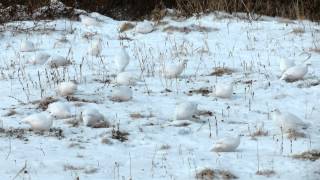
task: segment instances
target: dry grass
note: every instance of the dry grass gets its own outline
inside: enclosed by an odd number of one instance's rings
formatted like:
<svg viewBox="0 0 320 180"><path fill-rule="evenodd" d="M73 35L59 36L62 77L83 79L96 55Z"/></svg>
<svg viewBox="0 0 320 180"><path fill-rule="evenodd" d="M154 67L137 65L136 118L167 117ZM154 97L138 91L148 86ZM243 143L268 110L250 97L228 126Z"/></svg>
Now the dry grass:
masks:
<svg viewBox="0 0 320 180"><path fill-rule="evenodd" d="M54 102L58 101L59 100L53 97L46 97L42 99L41 100L32 102L34 104L38 104L38 108L42 110L46 110L48 107L48 105Z"/></svg>
<svg viewBox="0 0 320 180"><path fill-rule="evenodd" d="M14 109L9 109L8 112L3 115L3 116L7 116L7 117L16 115L17 113L18 112Z"/></svg>
<svg viewBox="0 0 320 180"><path fill-rule="evenodd" d="M116 139L122 142L127 141L128 139L129 133L124 131L120 131L118 127L117 129L113 129L112 132L112 137L110 138L115 139Z"/></svg>
<svg viewBox="0 0 320 180"><path fill-rule="evenodd" d="M209 168L206 168L197 173L195 178L198 180L208 180L221 179L226 180L233 179L237 179L238 177L234 175L234 174L227 170L223 170L215 169L214 170Z"/></svg>
<svg viewBox="0 0 320 180"><path fill-rule="evenodd" d="M261 129L257 129L256 131L251 134L251 137L268 136L268 131L265 131Z"/></svg>
<svg viewBox="0 0 320 180"><path fill-rule="evenodd" d="M211 76L217 76L230 75L234 72L235 72L233 69L225 67L217 67L215 68L214 68L212 73L208 74Z"/></svg>
<svg viewBox="0 0 320 180"><path fill-rule="evenodd" d="M28 135L33 134L41 136L50 137L55 137L59 139L65 138L64 137L63 130L60 128L51 128L50 130L45 132L41 131L34 131L31 129L13 128L6 129L4 128L0 128L0 138L3 137L9 137L19 139L24 141L28 141L28 138L25 137Z"/></svg>
<svg viewBox="0 0 320 180"><path fill-rule="evenodd" d="M314 47L316 48L311 48L309 49L310 51L315 52L320 54L320 48Z"/></svg>
<svg viewBox="0 0 320 180"><path fill-rule="evenodd" d="M307 151L300 154L293 155L292 157L296 159L306 160L315 161L319 159L320 157L320 150L309 150L311 151Z"/></svg>
<svg viewBox="0 0 320 180"><path fill-rule="evenodd" d="M149 115L138 113L140 112L134 112L130 114L130 116L132 119L136 119L151 118L155 116L152 114L147 114Z"/></svg>
<svg viewBox="0 0 320 180"><path fill-rule="evenodd" d="M295 28L290 32L296 34L301 34L305 33L305 30L302 28Z"/></svg>
<svg viewBox="0 0 320 180"><path fill-rule="evenodd" d="M171 33L174 32L179 32L189 34L187 33L194 32L208 32L219 31L219 29L218 28L214 28L203 26L196 25L192 24L194 25L185 26L181 27L170 25L164 28L162 31Z"/></svg>
<svg viewBox="0 0 320 180"><path fill-rule="evenodd" d="M135 24L128 22L126 22L122 24L121 25L119 28L119 32L122 32L120 33L133 29L135 26Z"/></svg>
<svg viewBox="0 0 320 180"><path fill-rule="evenodd" d="M273 170L260 170L256 172L256 176L257 175L269 177L273 176L277 173Z"/></svg>
<svg viewBox="0 0 320 180"><path fill-rule="evenodd" d="M298 138L305 138L306 136L306 134L302 132L294 131L289 131L287 135L287 138L290 139L294 139L294 140Z"/></svg>
<svg viewBox="0 0 320 180"><path fill-rule="evenodd" d="M212 90L207 87L203 87L198 89L193 89L188 91L188 95L199 94L201 94L203 96L208 96L211 92L212 94Z"/></svg>

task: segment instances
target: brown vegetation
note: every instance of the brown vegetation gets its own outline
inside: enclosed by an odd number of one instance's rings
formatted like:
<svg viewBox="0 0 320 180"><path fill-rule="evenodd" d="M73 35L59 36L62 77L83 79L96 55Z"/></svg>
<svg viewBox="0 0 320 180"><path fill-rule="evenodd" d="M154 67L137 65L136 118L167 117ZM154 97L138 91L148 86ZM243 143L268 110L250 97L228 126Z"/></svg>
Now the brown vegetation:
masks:
<svg viewBox="0 0 320 180"><path fill-rule="evenodd" d="M75 14L72 13L74 8L81 9L91 12L98 12L116 19L124 20L137 20L147 17L155 19L159 19L165 15L165 11L161 10L165 8L176 8L181 16L190 16L196 14L205 13L215 11L224 11L229 13L240 12L246 12L249 19L256 19L255 14L284 17L292 19L309 19L315 21L320 21L320 0L310 0L300 1L284 0L280 1L272 0L236 0L232 1L218 0L143 0L136 1L132 0L94 0L90 1L86 0L60 0L66 5L71 8L64 9L58 16L71 16ZM38 8L49 5L50 0L42 0L38 1L34 0L7 0L0 3L0 11L9 7L9 14L13 17L22 11L29 15L33 14ZM49 9L44 17L39 18L52 18L57 16L55 12ZM23 5L23 9L22 7L17 5Z"/></svg>

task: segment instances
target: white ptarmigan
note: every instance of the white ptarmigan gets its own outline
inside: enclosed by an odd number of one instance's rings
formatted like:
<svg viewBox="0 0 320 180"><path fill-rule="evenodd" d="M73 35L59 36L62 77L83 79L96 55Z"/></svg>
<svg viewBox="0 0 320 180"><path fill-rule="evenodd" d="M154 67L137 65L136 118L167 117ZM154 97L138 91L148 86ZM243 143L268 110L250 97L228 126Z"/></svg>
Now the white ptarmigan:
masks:
<svg viewBox="0 0 320 180"><path fill-rule="evenodd" d="M298 132L302 130L302 129L306 129L309 125L303 121L298 117L295 115L289 112L280 112L280 110L278 109L274 109L272 112L272 118L275 122L277 126L282 129L283 132L287 133L294 132Z"/></svg>
<svg viewBox="0 0 320 180"><path fill-rule="evenodd" d="M91 108L85 108L81 113L81 117L84 125L90 127L95 127L95 126L104 122L107 122L105 123L109 124L106 120L103 114L100 113L97 109Z"/></svg>
<svg viewBox="0 0 320 180"><path fill-rule="evenodd" d="M144 21L137 24L135 28L135 32L143 34L146 34L152 32L154 30L154 26L153 23L152 23L149 21L144 20Z"/></svg>
<svg viewBox="0 0 320 180"><path fill-rule="evenodd" d="M97 26L99 25L98 21L94 18L88 16L82 15L80 15L81 23L86 26Z"/></svg>
<svg viewBox="0 0 320 180"><path fill-rule="evenodd" d="M197 106L198 108L198 104L194 102L192 102L186 101L188 102L183 102L178 104L175 109L174 118L174 120L193 120L195 119L194 116L197 115L198 111Z"/></svg>
<svg viewBox="0 0 320 180"><path fill-rule="evenodd" d="M67 96L72 95L76 92L77 88L77 86L74 82L70 81L66 82L62 82L58 85L57 90L58 94L61 96Z"/></svg>
<svg viewBox="0 0 320 180"><path fill-rule="evenodd" d="M139 79L134 73L130 72L120 72L117 76L115 81L116 81L117 84L120 85L132 86L136 85L136 84L139 80Z"/></svg>
<svg viewBox="0 0 320 180"><path fill-rule="evenodd" d="M41 65L46 63L50 56L48 53L43 52L40 52L36 53L34 57L31 58L28 62L29 64L33 64L34 65L39 64Z"/></svg>
<svg viewBox="0 0 320 180"><path fill-rule="evenodd" d="M287 69L282 75L280 79L283 80L290 82L296 81L298 80L302 80L307 73L308 71L308 66L311 65L310 63L306 62L300 65L296 65Z"/></svg>
<svg viewBox="0 0 320 180"><path fill-rule="evenodd" d="M131 88L126 86L118 86L120 87L116 87L112 90L111 99L111 100L116 101L122 102L125 101L130 101L128 100L132 99L132 95L133 93Z"/></svg>
<svg viewBox="0 0 320 180"><path fill-rule="evenodd" d="M35 51L35 47L33 42L31 41L25 40L21 42L20 49L21 52L28 52Z"/></svg>
<svg viewBox="0 0 320 180"><path fill-rule="evenodd" d="M283 73L284 72L288 69L294 66L295 66L295 65L294 61L286 58L281 58L280 61L279 65L280 71Z"/></svg>
<svg viewBox="0 0 320 180"><path fill-rule="evenodd" d="M167 65L169 66L164 67L163 74L164 77L170 79L174 78L178 78L181 75L185 68L187 64L187 60L184 60L180 62L179 63L174 65L173 64Z"/></svg>
<svg viewBox="0 0 320 180"><path fill-rule="evenodd" d="M52 55L46 63L48 67L49 66L51 68L58 68L64 66L70 65L72 63L69 60L62 56L58 55L53 55L53 57Z"/></svg>
<svg viewBox="0 0 320 180"><path fill-rule="evenodd" d="M222 84L224 83L218 83L220 84L216 84L214 91L214 96L222 98L231 98L232 94L233 94L233 85L232 83L228 83Z"/></svg>
<svg viewBox="0 0 320 180"><path fill-rule="evenodd" d="M217 141L214 145L214 146L211 150L211 151L218 152L232 152L236 150L236 149L240 144L240 136L236 136L238 137L225 137L217 140Z"/></svg>
<svg viewBox="0 0 320 180"><path fill-rule="evenodd" d="M96 57L100 55L101 55L102 49L102 40L100 39L96 39L98 40L94 40L91 45L88 51L89 54L93 56L97 56Z"/></svg>
<svg viewBox="0 0 320 180"><path fill-rule="evenodd" d="M38 131L44 131L48 130L52 127L53 121L51 117L47 114L43 112L42 113L38 113L30 115L23 119L22 122L29 124L31 127L31 129Z"/></svg>
<svg viewBox="0 0 320 180"><path fill-rule="evenodd" d="M55 102L50 104L49 105L47 109L47 110L50 114L52 116L58 119L63 119L71 117L72 113L71 112L71 108L69 104L65 102L63 102L57 101L59 102Z"/></svg>
<svg viewBox="0 0 320 180"><path fill-rule="evenodd" d="M118 72L123 72L129 63L130 59L130 57L126 51L124 47L121 47L119 51L115 56L114 58L114 62L116 66Z"/></svg>

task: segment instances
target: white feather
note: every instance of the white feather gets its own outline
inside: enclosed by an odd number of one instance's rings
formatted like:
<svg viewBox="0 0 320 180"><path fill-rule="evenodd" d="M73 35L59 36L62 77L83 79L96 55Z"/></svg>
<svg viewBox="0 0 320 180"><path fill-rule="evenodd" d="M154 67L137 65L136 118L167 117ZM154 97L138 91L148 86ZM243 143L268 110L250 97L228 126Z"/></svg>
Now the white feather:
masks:
<svg viewBox="0 0 320 180"><path fill-rule="evenodd" d="M214 94L216 97L225 98L230 98L232 96L233 92L233 85L232 83L228 83L224 84L220 83L221 84L216 84Z"/></svg>
<svg viewBox="0 0 320 180"><path fill-rule="evenodd" d="M126 86L122 86L118 87L115 87L112 92L111 99L117 101L130 101L128 100L132 99L132 89Z"/></svg>
<svg viewBox="0 0 320 180"><path fill-rule="evenodd" d="M190 102L186 101L188 102L183 102L179 104L176 106L174 116L174 120L193 120L195 115L197 115L198 110L197 108L198 104L193 102Z"/></svg>
<svg viewBox="0 0 320 180"><path fill-rule="evenodd" d="M33 42L31 41L25 40L21 42L20 49L21 52L28 52L35 51L35 47Z"/></svg>
<svg viewBox="0 0 320 180"><path fill-rule="evenodd" d="M83 122L84 125L87 126L91 127L101 122L105 121L105 117L96 109L90 108L86 108L83 112L82 110L82 114L81 114Z"/></svg>
<svg viewBox="0 0 320 180"><path fill-rule="evenodd" d="M52 118L47 115L48 114L42 113L36 113L38 114L34 114L30 115L22 120L25 123L29 124L33 130L37 130L42 131L49 130L51 127L53 123Z"/></svg>
<svg viewBox="0 0 320 180"><path fill-rule="evenodd" d="M57 90L59 95L61 96L65 96L72 95L76 92L77 88L77 86L74 82L68 81L70 82L63 82L59 84Z"/></svg>
<svg viewBox="0 0 320 180"><path fill-rule="evenodd" d="M146 34L152 32L154 28L153 24L151 22L144 20L146 21L141 22L136 25L135 30L137 33Z"/></svg>
<svg viewBox="0 0 320 180"><path fill-rule="evenodd" d="M238 137L225 137L221 139L217 140L216 144L215 142L213 149L212 147L212 151L219 152L231 152L236 150L236 149L240 144L240 136L236 136Z"/></svg>
<svg viewBox="0 0 320 180"><path fill-rule="evenodd" d="M185 59L184 61L180 62L177 64L171 64L165 67L163 72L163 76L166 78L170 79L174 78L178 78L182 73L184 70L186 66L187 62Z"/></svg>
<svg viewBox="0 0 320 180"><path fill-rule="evenodd" d="M293 114L289 112L280 112L280 110L279 109L275 109L272 114L273 120L275 121L276 125L280 127L286 133L293 131L299 132L299 131L308 127L308 124L302 121L300 118Z"/></svg>
<svg viewBox="0 0 320 180"><path fill-rule="evenodd" d="M123 72L129 63L130 58L128 54L125 49L126 48L121 48L119 52L115 55L114 60L114 62L118 71L119 72Z"/></svg>
<svg viewBox="0 0 320 180"><path fill-rule="evenodd" d="M71 108L69 104L67 103L62 102L58 101L59 102L55 102L50 104L49 105L47 109L47 110L50 114L52 116L59 119L62 119L71 117L72 113L71 115Z"/></svg>
<svg viewBox="0 0 320 180"><path fill-rule="evenodd" d="M121 72L117 75L116 79L116 83L120 85L132 86L137 84L136 83L140 80L139 79L135 74L131 72Z"/></svg>
<svg viewBox="0 0 320 180"><path fill-rule="evenodd" d="M71 62L64 57L59 55L54 55L50 57L46 64L51 68L57 68L62 66L66 66L70 64Z"/></svg>
<svg viewBox="0 0 320 180"><path fill-rule="evenodd" d="M309 64L304 63L304 64L294 66L287 69L283 74L281 78L281 80L291 81L295 81L303 79L306 74L307 74L308 70L308 68Z"/></svg>
<svg viewBox="0 0 320 180"><path fill-rule="evenodd" d="M40 53L36 53L34 57L33 57L27 62L34 65L37 64L41 64L41 65L45 63L46 63L50 56L48 53L42 52L38 52Z"/></svg>

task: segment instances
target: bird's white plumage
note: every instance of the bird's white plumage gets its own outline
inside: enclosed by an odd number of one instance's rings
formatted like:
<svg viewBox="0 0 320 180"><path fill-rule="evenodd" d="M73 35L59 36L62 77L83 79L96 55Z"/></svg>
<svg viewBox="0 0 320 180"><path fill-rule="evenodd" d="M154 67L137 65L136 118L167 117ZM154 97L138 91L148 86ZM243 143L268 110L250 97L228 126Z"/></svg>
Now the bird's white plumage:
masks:
<svg viewBox="0 0 320 180"><path fill-rule="evenodd" d="M182 61L177 64L170 64L165 67L164 66L163 75L164 77L170 79L174 78L178 78L182 73L184 70L186 66L187 62L185 59L184 61Z"/></svg>
<svg viewBox="0 0 320 180"><path fill-rule="evenodd" d="M178 104L175 109L174 118L174 120L193 120L195 115L197 115L198 109L197 110L198 105L197 103L186 101L188 102L183 102Z"/></svg>
<svg viewBox="0 0 320 180"><path fill-rule="evenodd" d="M33 42L31 41L25 40L21 42L20 49L21 52L28 52L35 51L35 47Z"/></svg>
<svg viewBox="0 0 320 180"><path fill-rule="evenodd" d="M123 72L129 63L130 59L129 55L128 54L125 49L126 48L121 47L121 48L117 54L116 54L114 58L114 62L116 66L118 72Z"/></svg>
<svg viewBox="0 0 320 180"><path fill-rule="evenodd" d="M71 62L69 60L62 56L58 55L53 55L53 57L52 55L46 63L48 67L49 66L51 68L56 68L69 65Z"/></svg>
<svg viewBox="0 0 320 180"><path fill-rule="evenodd" d="M295 65L294 61L286 58L281 58L280 61L279 65L280 69L280 70L282 73L286 71L288 69L294 66L295 66Z"/></svg>
<svg viewBox="0 0 320 180"><path fill-rule="evenodd" d="M135 30L137 33L146 34L152 32L154 30L154 26L153 23L152 23L149 21L144 20L146 21L141 22L136 25Z"/></svg>
<svg viewBox="0 0 320 180"><path fill-rule="evenodd" d="M76 92L77 88L77 86L74 82L70 81L68 82L61 82L58 86L57 91L60 96L65 96L72 95Z"/></svg>
<svg viewBox="0 0 320 180"><path fill-rule="evenodd" d="M116 87L112 90L111 99L115 101L130 101L128 100L132 99L132 93L133 95L132 89L126 86L118 86L120 87Z"/></svg>
<svg viewBox="0 0 320 180"><path fill-rule="evenodd" d="M48 116L48 114L42 113L37 113L28 116L21 121L28 124L29 124L33 130L37 130L42 131L49 130L52 126L53 122L51 117Z"/></svg>
<svg viewBox="0 0 320 180"><path fill-rule="evenodd" d="M97 109L91 108L87 108L83 110L81 114L82 119L83 123L85 126L92 127L99 123L103 122L104 120L105 122L105 118Z"/></svg>
<svg viewBox="0 0 320 180"><path fill-rule="evenodd" d="M63 102L57 101L59 102L55 102L48 105L50 106L48 106L47 110L50 114L52 116L59 119L62 119L71 117L72 113L71 115L71 108L69 104L65 102Z"/></svg>
<svg viewBox="0 0 320 180"><path fill-rule="evenodd" d="M311 64L304 63L300 65L296 65L287 69L282 75L281 80L291 81L295 81L303 79L305 75L306 75L308 71L308 66Z"/></svg>
<svg viewBox="0 0 320 180"><path fill-rule="evenodd" d="M94 40L91 45L88 51L89 54L93 56L97 56L101 55L102 49L102 44L101 40L102 41L101 39L96 39L98 40Z"/></svg>
<svg viewBox="0 0 320 180"><path fill-rule="evenodd" d="M214 92L214 94L216 97L225 98L230 98L232 96L233 92L233 85L232 83L228 83L222 84L221 82L220 84L216 84Z"/></svg>
<svg viewBox="0 0 320 180"><path fill-rule="evenodd" d="M116 83L120 85L122 85L131 86L136 85L137 81L139 81L139 79L134 73L130 72L121 72L117 75L116 79Z"/></svg>
<svg viewBox="0 0 320 180"><path fill-rule="evenodd" d="M217 140L212 149L212 151L219 152L231 152L236 150L236 149L240 144L240 136L236 136L238 137L225 137L218 140Z"/></svg>
<svg viewBox="0 0 320 180"><path fill-rule="evenodd" d="M98 26L99 23L98 22L96 19L88 16L82 15L80 15L81 23L86 26Z"/></svg>
<svg viewBox="0 0 320 180"><path fill-rule="evenodd" d="M46 63L50 56L48 53L42 52L38 52L40 53L37 53L27 62L34 65L38 64L42 64L41 65L45 63Z"/></svg>
<svg viewBox="0 0 320 180"><path fill-rule="evenodd" d="M290 132L294 131L299 132L299 131L308 127L308 124L302 121L300 118L293 114L289 112L280 112L279 108L272 111L272 117L276 124L280 129L281 127L284 132Z"/></svg>

